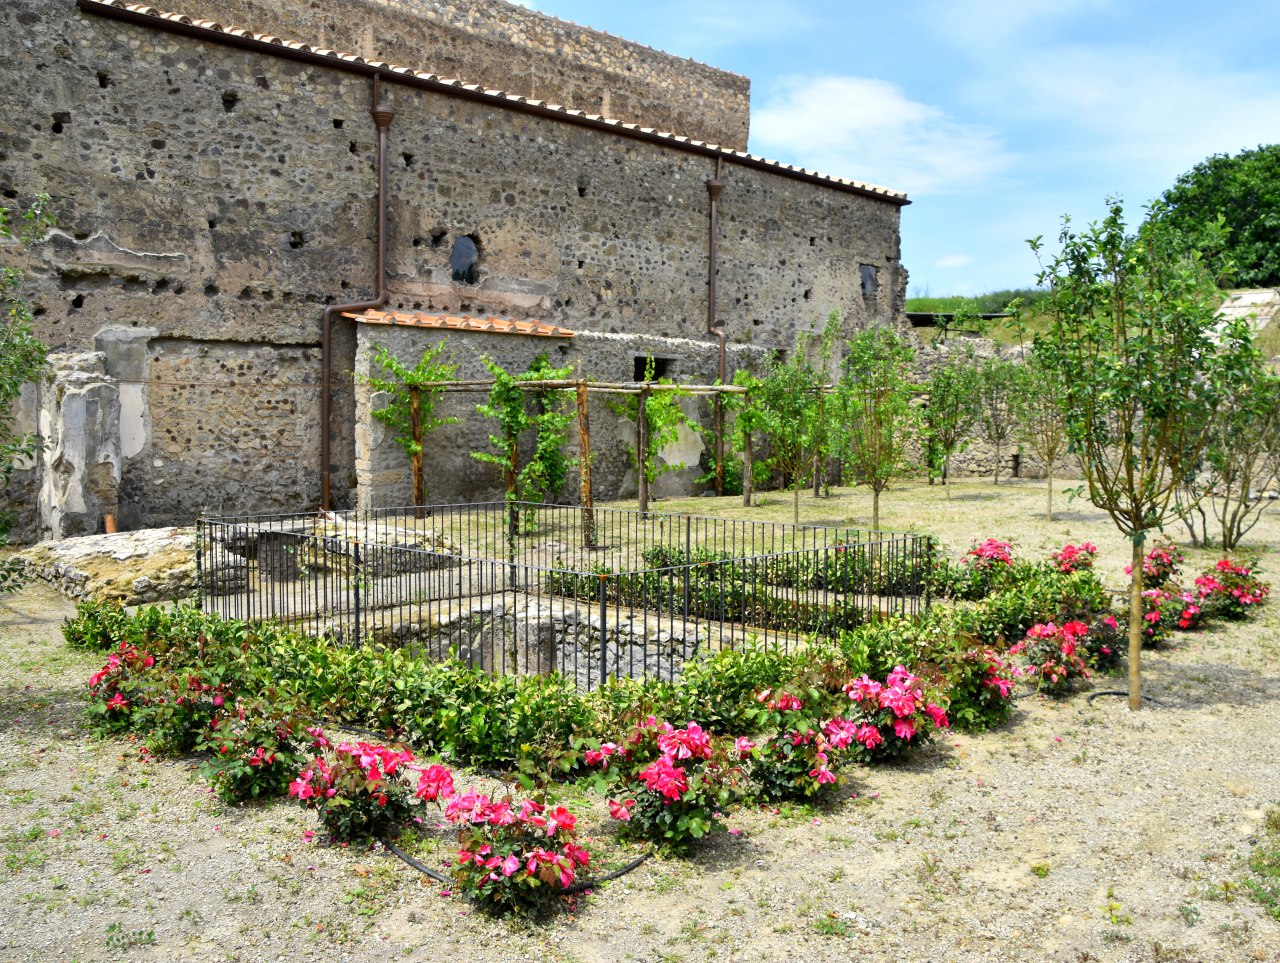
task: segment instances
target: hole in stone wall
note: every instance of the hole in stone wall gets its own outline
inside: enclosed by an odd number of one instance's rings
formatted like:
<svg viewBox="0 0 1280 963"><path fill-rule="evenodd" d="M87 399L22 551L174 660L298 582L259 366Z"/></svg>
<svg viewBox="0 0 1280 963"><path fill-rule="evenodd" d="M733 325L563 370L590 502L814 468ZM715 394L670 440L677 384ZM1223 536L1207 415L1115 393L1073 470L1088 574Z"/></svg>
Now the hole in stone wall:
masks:
<svg viewBox="0 0 1280 963"><path fill-rule="evenodd" d="M216 284L209 283L204 286L203 293L210 298L219 294L219 289Z"/></svg>
<svg viewBox="0 0 1280 963"><path fill-rule="evenodd" d="M414 237L412 242L412 246L416 248L421 246L425 241L425 239L421 237Z"/></svg>
<svg viewBox="0 0 1280 963"><path fill-rule="evenodd" d="M633 359L633 382L655 381L662 378L671 376L674 359L669 357L651 357L643 355L635 355ZM652 372L650 377L646 377L650 362L652 362Z"/></svg>
<svg viewBox="0 0 1280 963"><path fill-rule="evenodd" d="M217 228L218 223L216 219L208 219L207 223L209 230L213 230Z"/></svg>
<svg viewBox="0 0 1280 963"><path fill-rule="evenodd" d="M256 84L263 90L269 90L270 86L268 78L262 75L260 75L255 77Z"/></svg>
<svg viewBox="0 0 1280 963"><path fill-rule="evenodd" d="M226 91L221 96L224 111L228 113L233 112L239 102L239 94L233 91Z"/></svg>
<svg viewBox="0 0 1280 963"><path fill-rule="evenodd" d="M110 86L113 82L109 74L104 71L98 71L96 75L97 81L100 88L105 89Z"/></svg>
<svg viewBox="0 0 1280 963"><path fill-rule="evenodd" d="M412 169L414 164L415 156L411 153L403 151L402 156L404 163L406 169Z"/></svg>
<svg viewBox="0 0 1280 963"><path fill-rule="evenodd" d="M448 234L447 230L440 228L430 231L431 245L432 248L438 248L442 245Z"/></svg>
<svg viewBox="0 0 1280 963"><path fill-rule="evenodd" d="M295 250L301 248L306 242L303 232L295 230L291 232L288 244L290 248Z"/></svg>
<svg viewBox="0 0 1280 963"><path fill-rule="evenodd" d="M584 178L580 178L577 184L577 192L579 197L587 197L589 184Z"/></svg>
<svg viewBox="0 0 1280 963"><path fill-rule="evenodd" d="M803 296L804 300L808 301L812 300L812 288L804 289Z"/></svg>
<svg viewBox="0 0 1280 963"><path fill-rule="evenodd" d="M64 125L71 123L71 113L62 111L60 112L55 112L52 116L51 132L55 134L61 134L64 129Z"/></svg>
<svg viewBox="0 0 1280 963"><path fill-rule="evenodd" d="M809 239L809 244L811 247L816 246L816 237L812 236Z"/></svg>
<svg viewBox="0 0 1280 963"><path fill-rule="evenodd" d="M354 155L358 155L359 153L358 145L356 141L351 141L349 144L349 152Z"/></svg>
<svg viewBox="0 0 1280 963"><path fill-rule="evenodd" d="M85 300L85 296L81 294L77 294L71 301L71 310L79 310L84 306Z"/></svg>
<svg viewBox="0 0 1280 963"><path fill-rule="evenodd" d="M460 237L456 239L452 248L449 259L452 281L467 284L475 284L478 278L477 265L480 255L480 245L476 236L473 234Z"/></svg>
<svg viewBox="0 0 1280 963"><path fill-rule="evenodd" d="M13 189L5 189L3 192L3 196L7 199L16 199L18 195L17 191Z"/></svg>
<svg viewBox="0 0 1280 963"><path fill-rule="evenodd" d="M339 130L343 129L345 123L343 119L339 119L335 118L332 122L334 128Z"/></svg>
<svg viewBox="0 0 1280 963"><path fill-rule="evenodd" d="M164 277L155 282L151 289L151 294L161 294L168 290L170 286L170 281Z"/></svg>

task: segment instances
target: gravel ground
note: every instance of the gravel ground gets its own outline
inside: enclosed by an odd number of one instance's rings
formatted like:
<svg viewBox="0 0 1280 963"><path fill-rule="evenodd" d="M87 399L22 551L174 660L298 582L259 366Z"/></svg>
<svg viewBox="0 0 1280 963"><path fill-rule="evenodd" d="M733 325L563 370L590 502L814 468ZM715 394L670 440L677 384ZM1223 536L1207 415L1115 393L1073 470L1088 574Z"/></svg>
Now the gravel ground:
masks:
<svg viewBox="0 0 1280 963"><path fill-rule="evenodd" d="M88 738L79 719L84 680L101 659L65 649L57 627L71 606L46 588L31 587L0 602L0 729L10 750L0 767L0 906L0 960L492 960L637 961L866 959L913 963L956 961L1207 961L1280 961L1280 925L1233 889L1268 808L1280 802L1280 605L1248 623L1188 636L1146 660L1147 692L1162 704L1132 715L1119 698L1020 699L1014 719L993 734L951 736L903 766L857 771L837 802L823 808L745 809L730 818L742 835L721 837L690 861L654 860L542 924L491 919L384 853L324 847L303 837L313 818L287 802L228 809L198 785L188 761L144 761L133 744ZM578 800L593 853L622 859L598 800ZM1090 537L1093 526L1064 520L1022 541Z"/></svg>

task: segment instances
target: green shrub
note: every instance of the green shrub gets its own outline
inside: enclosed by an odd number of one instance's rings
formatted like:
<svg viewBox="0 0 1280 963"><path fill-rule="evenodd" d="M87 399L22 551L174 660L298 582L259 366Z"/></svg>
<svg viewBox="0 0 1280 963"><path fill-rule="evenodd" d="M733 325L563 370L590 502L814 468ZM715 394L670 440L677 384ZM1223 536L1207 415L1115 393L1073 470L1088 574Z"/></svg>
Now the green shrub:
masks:
<svg viewBox="0 0 1280 963"><path fill-rule="evenodd" d="M76 604L76 615L63 621L62 634L68 645L72 648L98 652L110 652L118 647L132 619L121 605L95 602L81 602Z"/></svg>

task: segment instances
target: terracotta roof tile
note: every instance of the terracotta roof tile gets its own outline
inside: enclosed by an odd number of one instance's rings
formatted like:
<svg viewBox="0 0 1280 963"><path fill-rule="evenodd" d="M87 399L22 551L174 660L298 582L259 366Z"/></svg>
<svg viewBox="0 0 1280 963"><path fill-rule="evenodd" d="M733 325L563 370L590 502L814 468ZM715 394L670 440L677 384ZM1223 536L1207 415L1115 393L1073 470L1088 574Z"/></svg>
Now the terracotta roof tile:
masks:
<svg viewBox="0 0 1280 963"><path fill-rule="evenodd" d="M462 331L546 337L571 338L576 336L575 332L543 321L502 319L491 316L483 318L397 311L387 312L370 309L362 312L346 313L342 316L367 324L393 325Z"/></svg>
<svg viewBox="0 0 1280 963"><path fill-rule="evenodd" d="M357 55L316 47L297 41L283 40L274 36L254 33L241 27L186 16L180 13L164 12L144 4L128 3L123 0L78 0L83 8L112 8L152 17L160 23L175 22L273 45L357 64L366 64L432 82L460 88L476 96L502 103L522 103L571 117L592 120L596 117L582 111L481 87L458 80L440 78L428 72L377 61L368 61ZM796 173L806 177L853 189L901 204L909 203L905 194L886 187L820 173L740 151L688 139L669 132L623 122L610 118L600 118L599 123L616 126L681 145L697 146L730 157L738 157L768 168Z"/></svg>

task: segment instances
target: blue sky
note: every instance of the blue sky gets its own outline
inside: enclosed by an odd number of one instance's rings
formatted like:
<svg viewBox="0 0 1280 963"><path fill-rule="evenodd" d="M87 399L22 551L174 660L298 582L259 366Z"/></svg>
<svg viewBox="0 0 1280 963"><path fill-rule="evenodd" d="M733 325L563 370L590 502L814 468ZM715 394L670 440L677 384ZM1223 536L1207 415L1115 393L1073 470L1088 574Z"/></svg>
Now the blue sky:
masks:
<svg viewBox="0 0 1280 963"><path fill-rule="evenodd" d="M531 0L523 5L752 78L751 152L831 173L907 191L914 203L902 212L903 259L911 274L910 295L968 293L1033 285L1037 265L1025 242L1031 236L1057 237L1064 213L1080 224L1102 217L1106 196L1120 195L1134 218L1180 174L1208 156L1280 141L1280 10L1271 2L1145 2L1141 0L805 0L648 0L622 3L581 0Z"/></svg>

